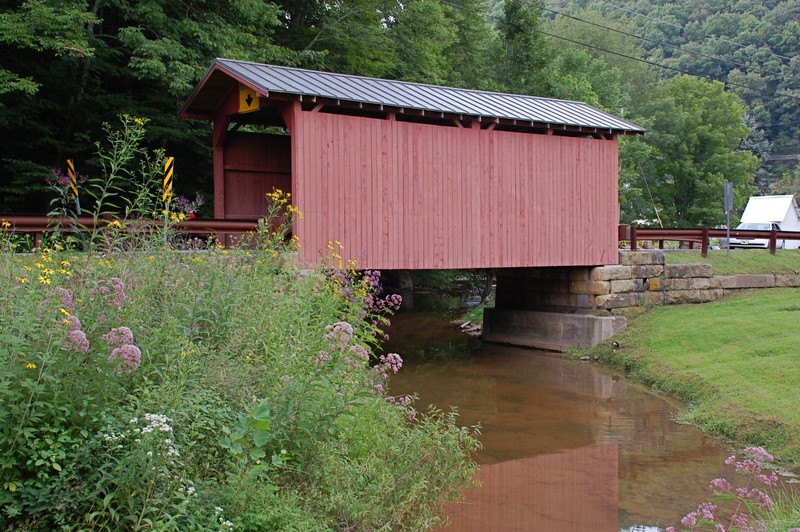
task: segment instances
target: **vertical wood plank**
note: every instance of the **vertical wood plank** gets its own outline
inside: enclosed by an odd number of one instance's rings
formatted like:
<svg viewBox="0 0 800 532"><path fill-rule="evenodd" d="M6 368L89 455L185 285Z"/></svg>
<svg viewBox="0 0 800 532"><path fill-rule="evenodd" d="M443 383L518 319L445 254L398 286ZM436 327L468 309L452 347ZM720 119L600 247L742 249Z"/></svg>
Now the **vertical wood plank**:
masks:
<svg viewBox="0 0 800 532"><path fill-rule="evenodd" d="M313 259L325 253L328 240L340 240L364 268L470 268L598 264L601 260L616 262L616 227L618 220L616 190L618 151L615 141L607 141L439 126L319 113L300 112L292 124L292 194L307 218L297 227L303 238L303 257Z"/></svg>

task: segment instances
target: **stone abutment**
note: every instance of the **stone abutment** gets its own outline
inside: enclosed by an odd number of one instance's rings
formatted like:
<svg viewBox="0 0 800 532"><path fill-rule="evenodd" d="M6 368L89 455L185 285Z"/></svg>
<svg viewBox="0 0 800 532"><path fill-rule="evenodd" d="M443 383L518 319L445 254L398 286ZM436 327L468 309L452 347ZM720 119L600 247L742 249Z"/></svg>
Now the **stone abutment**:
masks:
<svg viewBox="0 0 800 532"><path fill-rule="evenodd" d="M498 270L496 308L486 310L484 321L484 341L495 342L557 350L592 347L627 327L627 319L655 305L698 303L714 301L741 290L800 286L800 274L762 274L715 276L709 264L666 264L664 250L635 251L620 251L619 265L592 267L519 268Z"/></svg>

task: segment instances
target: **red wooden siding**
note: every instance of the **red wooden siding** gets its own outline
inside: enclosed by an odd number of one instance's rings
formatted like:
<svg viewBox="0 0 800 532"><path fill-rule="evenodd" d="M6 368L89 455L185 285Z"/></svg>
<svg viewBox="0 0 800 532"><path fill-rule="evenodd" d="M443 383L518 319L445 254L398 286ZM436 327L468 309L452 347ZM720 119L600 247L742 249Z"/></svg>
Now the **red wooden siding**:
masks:
<svg viewBox="0 0 800 532"><path fill-rule="evenodd" d="M296 105L286 114L292 131L292 180L294 203L306 216L296 227L305 261L314 262L325 253L329 241L341 241L346 257L358 260L358 268L395 269L442 269L616 264L618 209L617 197L618 155L616 141L452 127L303 111Z"/></svg>
<svg viewBox="0 0 800 532"><path fill-rule="evenodd" d="M286 136L231 132L226 135L224 157L224 217L228 219L257 219L266 213L266 193L272 192L273 188L289 191L291 187L290 137Z"/></svg>

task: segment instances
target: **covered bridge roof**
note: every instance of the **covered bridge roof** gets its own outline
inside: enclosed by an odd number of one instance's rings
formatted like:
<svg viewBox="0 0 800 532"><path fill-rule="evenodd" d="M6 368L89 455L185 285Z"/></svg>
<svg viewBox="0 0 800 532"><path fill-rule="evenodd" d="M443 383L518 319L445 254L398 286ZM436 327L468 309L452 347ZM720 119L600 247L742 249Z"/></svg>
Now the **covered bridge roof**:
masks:
<svg viewBox="0 0 800 532"><path fill-rule="evenodd" d="M218 73L223 73L251 87L267 98L271 93L319 98L385 107L455 115L507 120L610 131L625 134L645 133L643 128L581 102L465 89L318 71L217 58L181 111L183 117L212 117L223 88Z"/></svg>

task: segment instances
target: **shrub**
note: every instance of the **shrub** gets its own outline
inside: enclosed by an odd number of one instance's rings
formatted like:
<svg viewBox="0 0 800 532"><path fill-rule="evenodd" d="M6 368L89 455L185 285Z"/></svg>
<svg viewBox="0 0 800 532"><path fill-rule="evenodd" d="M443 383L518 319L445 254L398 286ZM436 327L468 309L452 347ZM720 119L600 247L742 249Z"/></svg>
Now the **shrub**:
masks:
<svg viewBox="0 0 800 532"><path fill-rule="evenodd" d="M316 273L299 272L290 265L291 242L279 246L274 239L263 247L176 253L157 245L138 252L96 254L43 250L34 255L0 254L0 406L4 422L0 428L0 520L6 529L236 529L241 530L424 529L441 522L441 503L458 499L476 467L468 456L478 446L474 431L457 427L454 414L416 412L408 398L388 398L382 388L387 378L403 364L398 354L373 355L396 299L379 295L379 273L365 273L328 263Z"/></svg>

